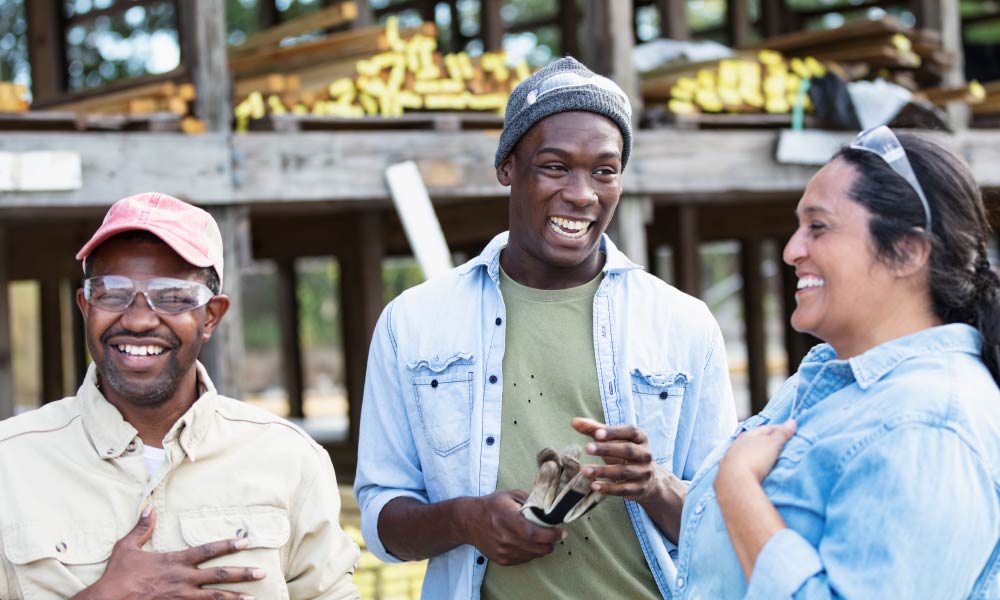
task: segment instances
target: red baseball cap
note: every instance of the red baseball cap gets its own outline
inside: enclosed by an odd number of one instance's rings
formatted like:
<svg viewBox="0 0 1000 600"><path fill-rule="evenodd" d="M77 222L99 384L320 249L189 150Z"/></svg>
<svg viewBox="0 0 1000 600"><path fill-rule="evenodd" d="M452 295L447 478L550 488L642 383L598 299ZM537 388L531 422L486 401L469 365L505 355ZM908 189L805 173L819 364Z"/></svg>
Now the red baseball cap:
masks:
<svg viewBox="0 0 1000 600"><path fill-rule="evenodd" d="M214 267L221 285L223 278L223 245L220 231L215 220L207 211L166 194L148 192L121 199L110 207L101 226L75 256L77 260L84 260L101 244L111 237L127 231L139 230L150 232L159 238L187 262L196 267Z"/></svg>

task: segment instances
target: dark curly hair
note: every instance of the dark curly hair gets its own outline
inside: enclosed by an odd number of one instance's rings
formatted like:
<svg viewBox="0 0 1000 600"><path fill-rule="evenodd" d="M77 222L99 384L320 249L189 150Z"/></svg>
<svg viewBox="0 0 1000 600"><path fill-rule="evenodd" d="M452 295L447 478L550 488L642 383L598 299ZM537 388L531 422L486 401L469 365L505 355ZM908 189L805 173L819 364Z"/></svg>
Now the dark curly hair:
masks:
<svg viewBox="0 0 1000 600"><path fill-rule="evenodd" d="M924 233L925 215L920 198L910 185L878 156L862 150L844 148L834 156L855 167L857 174L850 195L853 200L868 209L871 215L869 226L878 257L892 264L905 260L903 238L918 232L930 241L929 278L934 313L945 323L967 323L979 330L983 339L982 358L996 382L1000 383L1000 280L989 264L987 244L991 230L980 190L966 164L950 151L927 138L912 134L896 133L929 203L932 216L932 231Z"/></svg>

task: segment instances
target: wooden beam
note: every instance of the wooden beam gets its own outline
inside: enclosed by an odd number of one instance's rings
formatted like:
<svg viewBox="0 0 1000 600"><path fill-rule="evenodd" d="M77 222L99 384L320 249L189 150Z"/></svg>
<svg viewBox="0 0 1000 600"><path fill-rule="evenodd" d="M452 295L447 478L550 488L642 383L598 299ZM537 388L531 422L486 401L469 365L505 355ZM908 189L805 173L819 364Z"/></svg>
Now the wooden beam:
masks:
<svg viewBox="0 0 1000 600"><path fill-rule="evenodd" d="M181 39L184 43L182 58L192 76L197 92L195 103L195 115L205 122L207 131L224 132L229 130L231 101L230 78L227 59L227 34L224 0L180 0Z"/></svg>
<svg viewBox="0 0 1000 600"><path fill-rule="evenodd" d="M310 32L336 27L352 21L358 17L358 11L356 3L352 1L345 1L309 14L271 26L247 37L245 42L229 50L230 53L240 53L264 47L277 47L281 40L290 37L300 36ZM261 14L265 12L262 5Z"/></svg>
<svg viewBox="0 0 1000 600"><path fill-rule="evenodd" d="M219 227L222 235L225 265L223 291L230 299L230 307L209 343L202 348L201 359L219 392L227 396L240 399L242 395L243 357L245 349L243 335L241 272L249 257L249 209L245 206L226 206L209 208Z"/></svg>
<svg viewBox="0 0 1000 600"><path fill-rule="evenodd" d="M910 7L916 20L917 27L924 29L932 29L941 32L943 14L942 0L910 0Z"/></svg>
<svg viewBox="0 0 1000 600"><path fill-rule="evenodd" d="M652 217L652 200L648 197L627 195L621 198L615 212L614 218L609 227L608 232L619 249L634 262L652 268L647 264L648 258L648 246L646 234L646 227Z"/></svg>
<svg viewBox="0 0 1000 600"><path fill-rule="evenodd" d="M288 400L290 418L304 418L304 393L301 344L299 332L299 306L297 296L297 276L294 260L289 258L276 261L277 270L278 320L281 337L281 361L284 385Z"/></svg>
<svg viewBox="0 0 1000 600"><path fill-rule="evenodd" d="M746 48L751 45L751 36L752 24L749 11L749 0L727 0L727 8L726 17L728 36L732 47L739 49Z"/></svg>
<svg viewBox="0 0 1000 600"><path fill-rule="evenodd" d="M42 369L42 392L41 405L63 398L65 394L63 359L62 326L62 293L61 284L58 279L46 278L40 281L40 316L41 352L40 361Z"/></svg>
<svg viewBox="0 0 1000 600"><path fill-rule="evenodd" d="M274 26L280 22L280 14L277 8L276 0L259 0L258 31L264 31Z"/></svg>
<svg viewBox="0 0 1000 600"><path fill-rule="evenodd" d="M761 34L762 38L766 38L782 34L787 30L786 25L786 14L783 0L761 0L760 9L761 16L760 21Z"/></svg>
<svg viewBox="0 0 1000 600"><path fill-rule="evenodd" d="M768 398L767 381L766 340L764 322L764 301L765 287L761 270L763 258L762 253L762 242L758 239L745 239L740 241L740 270L743 283L741 291L745 332L744 339L746 345L748 377L751 406L751 414L756 414L766 405Z"/></svg>
<svg viewBox="0 0 1000 600"><path fill-rule="evenodd" d="M381 213L372 211L357 212L352 219L355 225L352 241L353 251L339 255L341 270L341 297L346 383L349 411L349 436L345 445L344 464L335 464L338 472L353 472L356 461L361 409L368 352L372 334L383 306L382 271L383 246Z"/></svg>
<svg viewBox="0 0 1000 600"><path fill-rule="evenodd" d="M9 301L8 252L7 231L5 226L0 222L0 420L13 416L14 412L14 390L10 320L11 316Z"/></svg>
<svg viewBox="0 0 1000 600"><path fill-rule="evenodd" d="M674 284L677 288L693 296L699 297L701 293L700 270L701 272L699 228L698 224L699 218L697 207L689 204L676 206L673 219L670 224L673 242Z"/></svg>
<svg viewBox="0 0 1000 600"><path fill-rule="evenodd" d="M501 0L481 0L480 5L480 34L482 38L485 51L490 52L498 51L502 49L502 41L504 32L504 28L500 10L502 4Z"/></svg>
<svg viewBox="0 0 1000 600"><path fill-rule="evenodd" d="M28 39L29 61L31 69L33 102L43 102L55 99L66 92L67 85L66 74L65 45L62 30L63 16L61 0L35 0L23 3L28 27Z"/></svg>
<svg viewBox="0 0 1000 600"><path fill-rule="evenodd" d="M797 290L797 278L795 274L795 268L782 262L779 271L782 292L783 334L787 358L787 368L789 376L793 375L798 369L800 363L808 351L818 340L809 335L797 332L791 325L791 316L797 305L795 294ZM783 249L788 239L783 237L774 239L779 249Z"/></svg>
<svg viewBox="0 0 1000 600"><path fill-rule="evenodd" d="M618 0L586 0L584 13L586 21L585 28L588 42L584 62L593 70L612 79L624 90L631 100L633 115L636 122L642 106L638 87L639 83L634 70L631 57L634 44L634 16L632 3Z"/></svg>
<svg viewBox="0 0 1000 600"><path fill-rule="evenodd" d="M686 0L657 0L656 3L659 10L660 18L660 33L662 37L678 40L691 40L691 34L686 13Z"/></svg>
<svg viewBox="0 0 1000 600"><path fill-rule="evenodd" d="M581 50L579 36L579 28L581 16L577 0L560 0L560 5L559 12L562 47L562 54L579 58Z"/></svg>

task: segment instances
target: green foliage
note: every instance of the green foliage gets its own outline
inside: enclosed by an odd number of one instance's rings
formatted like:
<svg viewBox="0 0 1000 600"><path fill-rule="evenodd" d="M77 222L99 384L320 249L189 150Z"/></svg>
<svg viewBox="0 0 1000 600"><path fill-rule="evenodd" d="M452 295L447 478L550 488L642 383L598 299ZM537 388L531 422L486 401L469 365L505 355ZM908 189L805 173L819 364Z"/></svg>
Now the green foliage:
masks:
<svg viewBox="0 0 1000 600"><path fill-rule="evenodd" d="M24 0L0 0L0 81L13 81L28 85L30 81L30 71L28 63L27 28L24 12Z"/></svg>

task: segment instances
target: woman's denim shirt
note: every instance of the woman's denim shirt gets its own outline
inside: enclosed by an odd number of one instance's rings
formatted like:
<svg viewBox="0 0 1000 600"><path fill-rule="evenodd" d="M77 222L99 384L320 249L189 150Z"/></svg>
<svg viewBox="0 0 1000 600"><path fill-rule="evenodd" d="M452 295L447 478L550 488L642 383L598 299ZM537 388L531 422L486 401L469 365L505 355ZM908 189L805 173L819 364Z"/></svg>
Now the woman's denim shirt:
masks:
<svg viewBox="0 0 1000 600"><path fill-rule="evenodd" d="M369 549L383 561L398 562L383 546L377 527L379 512L393 498L408 497L431 503L458 497L487 495L495 491L499 459L506 315L498 281L500 255L508 236L501 233L475 260L404 292L385 309L376 327L369 357L361 419L358 466L355 488L362 514L362 532ZM676 290L629 261L605 235L601 247L606 256L603 280L594 298L594 348L605 419L608 424L636 423L648 433L654 461L689 481L710 451L725 439L737 424L724 348L718 326L705 304ZM463 545L430 560L423 588L423 599L477 598L488 561L471 546ZM622 531L622 535L636 535L661 594L668 598L675 574L670 553L676 550L635 502L625 503L634 531Z"/></svg>
<svg viewBox="0 0 1000 600"><path fill-rule="evenodd" d="M785 598L1000 598L1000 544L1000 392L980 358L981 335L969 325L953 324L928 329L881 345L849 360L838 360L829 344L816 345L764 410L741 425L735 433L794 418L799 425L762 487L788 526L769 540L755 562L749 588L733 549L712 488L719 462L733 438L712 453L692 482L683 513L675 598L749 598L775 600Z"/></svg>

